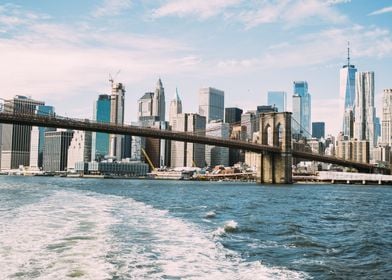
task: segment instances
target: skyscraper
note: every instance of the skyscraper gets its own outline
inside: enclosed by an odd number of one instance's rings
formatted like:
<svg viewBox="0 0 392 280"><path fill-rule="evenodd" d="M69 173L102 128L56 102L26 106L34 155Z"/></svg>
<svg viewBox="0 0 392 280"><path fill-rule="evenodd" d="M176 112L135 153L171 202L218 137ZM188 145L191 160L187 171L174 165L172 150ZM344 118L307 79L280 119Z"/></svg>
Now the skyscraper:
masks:
<svg viewBox="0 0 392 280"><path fill-rule="evenodd" d="M375 120L376 110L374 106L374 72L357 72L355 77L355 90L356 94L355 99L355 112L354 133L354 137L358 140L365 140L369 141L370 151L370 155L372 155L372 148L375 147L376 142L375 133Z"/></svg>
<svg viewBox="0 0 392 280"><path fill-rule="evenodd" d="M102 160L105 156L109 154L109 134L105 133L99 133L94 132L92 135L92 161L98 161ZM111 105L111 99L110 95L104 94L100 94L97 100L94 104L94 114L93 119L98 122L109 123L111 115L110 113Z"/></svg>
<svg viewBox="0 0 392 280"><path fill-rule="evenodd" d="M382 118L381 140L382 145L385 145L392 146L392 89L384 89L383 96Z"/></svg>
<svg viewBox="0 0 392 280"><path fill-rule="evenodd" d="M340 70L340 96L343 103L343 125L342 127L343 131L343 135L349 136L349 138L353 137L353 125L352 127L354 113L355 95L355 74L357 70L354 65L350 65L350 49L348 45L347 54L347 64L343 66Z"/></svg>
<svg viewBox="0 0 392 280"><path fill-rule="evenodd" d="M232 124L237 123L241 121L241 116L243 112L243 110L239 108L233 107L229 107L231 108L225 108L225 123L227 123Z"/></svg>
<svg viewBox="0 0 392 280"><path fill-rule="evenodd" d="M297 130L295 125L293 125L293 132L302 134L307 136L311 134L311 96L308 90L308 83L305 81L294 81L293 109L293 117L299 125L299 129L298 127Z"/></svg>
<svg viewBox="0 0 392 280"><path fill-rule="evenodd" d="M213 120L224 120L224 91L209 87L207 88L203 88L199 90L199 114L206 117L207 123Z"/></svg>
<svg viewBox="0 0 392 280"><path fill-rule="evenodd" d="M178 92L177 88L174 97L171 101L170 103L169 118L169 122L171 126L173 123L173 121L176 116L177 115L182 113L182 102L179 96Z"/></svg>
<svg viewBox="0 0 392 280"><path fill-rule="evenodd" d="M287 109L287 93L283 91L269 91L268 94L268 102L267 100L268 105L272 106L277 108L278 112L285 112Z"/></svg>
<svg viewBox="0 0 392 280"><path fill-rule="evenodd" d="M74 131L73 136L69 145L67 155L67 170L71 170L75 169L75 164L79 162L89 162L91 158L91 148L92 136L92 132L88 131Z"/></svg>
<svg viewBox="0 0 392 280"><path fill-rule="evenodd" d="M1 136L2 136L1 163L1 169L17 169L20 165L29 166L30 161L31 133L32 127L27 125L7 124L3 124ZM13 99L4 101L4 111L10 113L35 114L36 110L36 106L44 105L44 102L38 101L25 96L16 95Z"/></svg>
<svg viewBox="0 0 392 280"><path fill-rule="evenodd" d="M325 138L325 122L313 122L312 125L312 137L319 138L317 139L324 138Z"/></svg>
<svg viewBox="0 0 392 280"><path fill-rule="evenodd" d="M45 137L45 131L53 131L57 130L54 128L36 127L32 127L31 136L30 159L30 168L37 169L42 168L43 164L43 153ZM45 105L38 105L35 112L37 115L46 116L54 114L54 107Z"/></svg>
<svg viewBox="0 0 392 280"><path fill-rule="evenodd" d="M205 145L201 144L180 142L178 141L171 141L171 167L182 167L186 166L191 167L191 166L204 167L205 165ZM173 122L173 131L183 131L194 132L200 135L205 135L206 123L206 117L195 114L185 113L181 113L176 116Z"/></svg>
<svg viewBox="0 0 392 280"><path fill-rule="evenodd" d="M125 92L125 88L122 83L112 83L112 93L110 97L111 104L110 115L110 123L117 124L121 125L124 124L124 106ZM122 147L124 139L124 135L120 135L110 134L110 156L118 160L121 160L122 151Z"/></svg>
<svg viewBox="0 0 392 280"><path fill-rule="evenodd" d="M73 131L66 130L68 131L51 131L45 132L45 140L43 160L43 170L51 172L59 171L63 171L67 168L68 153L68 149L73 135Z"/></svg>
<svg viewBox="0 0 392 280"><path fill-rule="evenodd" d="M155 92L146 92L138 101L138 120L145 123L142 125L151 126L156 121L165 121L165 98L164 89L162 84L161 79L159 79L156 86Z"/></svg>
<svg viewBox="0 0 392 280"><path fill-rule="evenodd" d="M159 77L156 87L153 102L153 110L152 115L157 116L159 117L159 121L165 121L165 97L164 90L161 79Z"/></svg>
<svg viewBox="0 0 392 280"><path fill-rule="evenodd" d="M229 164L229 148L225 147L221 147L206 145L205 150L205 158L207 165L213 167L217 165L221 165L228 166ZM224 123L220 120L218 121L211 121L206 127L206 135L209 136L218 137L224 139L228 139L230 135L230 126L228 123Z"/></svg>

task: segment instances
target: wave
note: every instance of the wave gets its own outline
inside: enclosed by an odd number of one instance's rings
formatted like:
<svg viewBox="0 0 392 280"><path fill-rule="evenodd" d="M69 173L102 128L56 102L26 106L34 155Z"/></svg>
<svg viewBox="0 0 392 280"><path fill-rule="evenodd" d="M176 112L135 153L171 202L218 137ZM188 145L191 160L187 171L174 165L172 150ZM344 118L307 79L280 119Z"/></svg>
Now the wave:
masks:
<svg viewBox="0 0 392 280"><path fill-rule="evenodd" d="M307 275L278 267L269 267L257 261L247 263L235 252L227 249L212 236L195 225L179 218L172 217L167 211L154 208L141 202L128 198L85 192L70 189L66 191L55 191L49 196L35 203L16 209L8 215L11 219L7 219L4 230L0 231L0 279L14 276L30 278L37 277L41 279L62 279L68 277L80 277L90 279L130 278L139 279L175 278L186 279L301 279ZM222 227L223 232L230 233L239 230L238 223L232 220L226 222ZM4 219L0 216L2 224Z"/></svg>

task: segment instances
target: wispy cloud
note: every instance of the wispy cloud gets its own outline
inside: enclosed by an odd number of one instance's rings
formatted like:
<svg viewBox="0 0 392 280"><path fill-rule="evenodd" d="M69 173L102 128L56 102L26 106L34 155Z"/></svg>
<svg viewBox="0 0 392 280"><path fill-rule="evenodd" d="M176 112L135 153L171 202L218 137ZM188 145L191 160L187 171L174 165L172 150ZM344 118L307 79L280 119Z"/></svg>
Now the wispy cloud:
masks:
<svg viewBox="0 0 392 280"><path fill-rule="evenodd" d="M21 26L30 24L39 20L45 20L50 18L48 15L29 11L24 10L18 5L8 3L6 4L0 5L0 33L4 33L13 30L15 30Z"/></svg>
<svg viewBox="0 0 392 280"><path fill-rule="evenodd" d="M206 19L213 16L217 15L221 13L226 9L233 6L238 4L243 0L172 0L167 2L157 9L153 11L153 17L159 18L157 17L174 16L183 17L191 15L191 16L195 16L201 19Z"/></svg>
<svg viewBox="0 0 392 280"><path fill-rule="evenodd" d="M94 9L91 14L95 17L114 16L120 14L125 10L129 9L132 5L132 1L130 0L103 0L102 4Z"/></svg>
<svg viewBox="0 0 392 280"><path fill-rule="evenodd" d="M336 10L333 6L340 3L335 1L328 1L310 0L306 1L290 0L281 0L276 2L268 1L261 2L252 9L241 12L238 16L239 20L244 23L247 28L251 28L260 25L270 23L283 23L287 27L299 25L306 23L313 23L319 21L331 23L341 23L346 21L346 17Z"/></svg>
<svg viewBox="0 0 392 280"><path fill-rule="evenodd" d="M190 16L196 17L202 20L221 15L226 20L234 20L243 23L248 29L263 24L280 22L291 25L318 20L330 23L340 23L345 21L346 17L336 10L334 6L338 4L350 2L350 0L331 0L327 1L321 0L278 0L274 1L270 0L258 1L232 0L168 0L161 6L153 11L153 17L158 18L160 17L171 16L185 17Z"/></svg>
<svg viewBox="0 0 392 280"><path fill-rule="evenodd" d="M392 35L389 30L385 29L357 25L346 28L332 28L316 33L307 34L300 37L295 41L282 43L271 47L259 57L246 58L242 59L230 59L217 62L219 68L225 71L230 71L239 72L248 69L272 69L313 66L322 65L332 62L343 57L342 50L344 50L347 40L350 40L352 46L354 58L367 57L392 57Z"/></svg>
<svg viewBox="0 0 392 280"><path fill-rule="evenodd" d="M378 15L386 13L391 13L392 11L392 6L388 6L390 7L385 7L381 9L371 12L373 13L368 14L369 16Z"/></svg>

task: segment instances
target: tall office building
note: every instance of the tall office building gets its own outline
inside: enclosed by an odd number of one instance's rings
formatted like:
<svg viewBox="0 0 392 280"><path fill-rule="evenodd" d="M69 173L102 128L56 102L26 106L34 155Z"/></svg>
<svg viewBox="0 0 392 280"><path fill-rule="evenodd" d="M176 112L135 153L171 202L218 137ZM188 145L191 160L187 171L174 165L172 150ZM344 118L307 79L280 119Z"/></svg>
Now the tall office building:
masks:
<svg viewBox="0 0 392 280"><path fill-rule="evenodd" d="M81 162L89 162L91 158L91 151L92 133L89 131L74 131L68 150L67 155L67 170L74 170L76 163Z"/></svg>
<svg viewBox="0 0 392 280"><path fill-rule="evenodd" d="M101 161L105 156L109 155L109 134L105 133L95 132L92 135L92 150L91 157L92 155L91 161ZM111 105L111 99L110 95L104 94L100 94L97 100L94 104L94 112L93 119L100 123L110 123L111 113L110 115Z"/></svg>
<svg viewBox="0 0 392 280"><path fill-rule="evenodd" d="M156 86L155 92L148 92L143 95L138 101L138 120L148 126L153 124L153 122L158 121L165 121L165 98L164 89L162 84L161 79L159 79Z"/></svg>
<svg viewBox="0 0 392 280"><path fill-rule="evenodd" d="M312 125L312 137L314 137L318 139L325 138L325 122L313 122Z"/></svg>
<svg viewBox="0 0 392 280"><path fill-rule="evenodd" d="M392 89L384 89L383 94L382 118L381 139L382 146L383 145L387 145L391 147L392 147Z"/></svg>
<svg viewBox="0 0 392 280"><path fill-rule="evenodd" d="M224 120L224 91L209 87L207 88L203 88L199 90L199 116L205 116L207 123L213 120Z"/></svg>
<svg viewBox="0 0 392 280"><path fill-rule="evenodd" d="M285 112L287 109L287 93L283 91L269 91L268 94L268 99L267 101L268 105L272 106L277 108L278 112Z"/></svg>
<svg viewBox="0 0 392 280"><path fill-rule="evenodd" d="M48 172L65 171L67 166L68 156L68 149L72 139L73 131L66 130L68 131L53 131L45 132L45 139L43 159L43 170Z"/></svg>
<svg viewBox="0 0 392 280"><path fill-rule="evenodd" d="M243 112L243 110L239 108L233 107L228 107L230 108L225 108L225 123L227 123L231 124L238 123L241 121L241 116Z"/></svg>
<svg viewBox="0 0 392 280"><path fill-rule="evenodd" d="M356 94L355 101L355 112L354 133L354 137L358 140L365 140L369 141L370 150L370 154L372 157L372 150L375 146L376 142L375 125L375 120L376 110L374 106L374 72L357 72L355 82L355 90Z"/></svg>
<svg viewBox="0 0 392 280"><path fill-rule="evenodd" d="M347 64L343 66L340 70L340 97L343 103L343 125L342 127L343 135L349 136L349 138L353 138L353 118L354 114L355 94L355 74L357 70L354 65L350 64L350 49L348 45L347 54Z"/></svg>
<svg viewBox="0 0 392 280"><path fill-rule="evenodd" d="M6 170L18 168L20 165L29 166L30 160L31 134L32 126L10 124L2 124L1 143L2 143L1 154L1 169ZM44 102L38 101L25 96L16 95L13 99L4 101L4 111L10 113L35 114L36 110L36 106L44 105Z"/></svg>
<svg viewBox="0 0 392 280"><path fill-rule="evenodd" d="M199 167L205 167L205 145L201 144L180 142L178 141L172 141L171 146L171 167L190 167L194 166ZM178 114L175 118L174 124L172 129L175 131L193 132L199 135L205 135L206 123L206 117L202 116L198 114L182 113L183 114Z"/></svg>
<svg viewBox="0 0 392 280"><path fill-rule="evenodd" d="M298 128L293 124L294 133L298 133L306 136L311 135L311 96L308 90L308 83L305 81L294 81L293 109L293 117L298 124Z"/></svg>
<svg viewBox="0 0 392 280"><path fill-rule="evenodd" d="M205 150L205 160L207 165L213 167L219 165L229 166L229 148L225 147L222 147L206 145ZM224 123L221 120L217 121L212 121L206 125L206 136L218 137L224 139L229 139L230 133L230 126L228 123Z"/></svg>
<svg viewBox="0 0 392 280"><path fill-rule="evenodd" d="M55 131L55 128L32 127L31 133L30 154L30 168L34 169L38 169L42 168L43 164L43 153L45 137L45 131ZM38 105L35 114L45 116L54 115L54 107L45 105Z"/></svg>
<svg viewBox="0 0 392 280"><path fill-rule="evenodd" d="M376 143L375 141L374 145L377 146L381 140L381 121L379 117L376 117L375 120L375 137Z"/></svg>
<svg viewBox="0 0 392 280"><path fill-rule="evenodd" d="M179 96L177 88L174 97L171 101L170 104L169 117L169 121L170 125L172 125L174 119L177 115L182 113L182 102Z"/></svg>
<svg viewBox="0 0 392 280"><path fill-rule="evenodd" d="M159 121L165 121L165 95L164 90L161 79L159 77L156 87L153 102L153 112L152 114L159 117Z"/></svg>
<svg viewBox="0 0 392 280"><path fill-rule="evenodd" d="M112 92L110 98L111 103L110 114L110 123L117 124L121 125L124 124L124 110L125 88L122 83L112 83ZM111 134L110 137L109 148L110 146L109 152L110 156L118 160L121 160L122 154L122 149L124 139L124 135L119 135Z"/></svg>

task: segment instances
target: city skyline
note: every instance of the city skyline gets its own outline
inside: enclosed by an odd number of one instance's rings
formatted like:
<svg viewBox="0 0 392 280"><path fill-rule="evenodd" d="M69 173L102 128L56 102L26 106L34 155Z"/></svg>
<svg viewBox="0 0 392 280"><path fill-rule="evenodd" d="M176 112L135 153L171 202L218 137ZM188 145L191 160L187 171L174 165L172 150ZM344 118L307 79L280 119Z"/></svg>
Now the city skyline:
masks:
<svg viewBox="0 0 392 280"><path fill-rule="evenodd" d="M385 88L390 88L388 65L392 55L391 15L386 8L391 5L387 0L374 3L367 1L289 1L265 2L257 4L243 1L164 1L153 4L142 1L123 1L89 1L82 3L75 1L58 4L38 4L33 1L13 1L14 4L0 3L0 42L4 63L0 66L3 74L3 98L12 98L15 94L29 95L56 107L59 114L84 118L92 115L91 103L102 93L110 94L109 74L122 70L115 80L124 84L127 89L125 108L125 122L129 123L137 119L137 100L160 76L164 82L166 94L171 97L177 86L183 101L183 112L197 112L197 93L200 88L209 86L221 89L225 92L226 107L239 107L245 111L255 109L256 105L267 104L267 91L285 91L292 96L292 82L296 80L308 80L313 103L312 120L326 122L326 132L335 134L340 130L342 117L331 119L330 115L339 116L339 71L345 63L347 41L351 41L351 60L359 71L375 71L375 104L380 118L382 93ZM296 13L284 12L290 8ZM290 97L287 108L291 110ZM77 105L72 101L78 99Z"/></svg>

